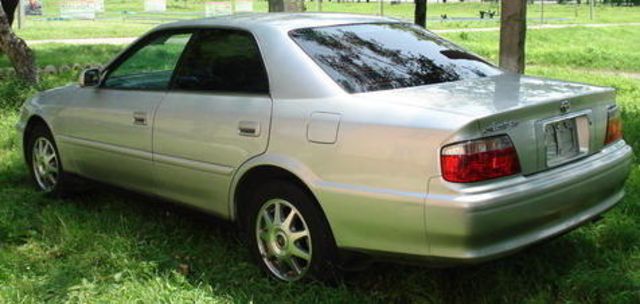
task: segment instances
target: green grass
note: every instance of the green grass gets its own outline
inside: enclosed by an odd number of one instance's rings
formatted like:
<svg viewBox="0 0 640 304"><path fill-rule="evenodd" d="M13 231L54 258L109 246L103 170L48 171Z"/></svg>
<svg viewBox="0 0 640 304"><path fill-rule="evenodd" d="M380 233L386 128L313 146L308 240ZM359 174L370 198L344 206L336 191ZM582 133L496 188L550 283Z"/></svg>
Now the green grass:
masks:
<svg viewBox="0 0 640 304"><path fill-rule="evenodd" d="M40 67L44 67L48 65L52 65L58 67L65 66L69 66L77 63L82 65L87 64L105 64L114 58L117 54L123 50L124 46L118 45L75 45L53 44L41 44L32 46L36 56L36 64ZM8 59L4 56L0 55L0 68L10 67Z"/></svg>
<svg viewBox="0 0 640 304"><path fill-rule="evenodd" d="M476 266L448 269L382 264L360 273L350 274L344 284L334 288L316 284L300 285L279 284L266 278L250 262L249 256L230 225L205 215L156 200L105 187L97 187L93 191L64 200L47 199L36 193L28 182L25 166L16 148L17 141L13 126L18 117L14 104L34 91L3 79L0 83L0 100L15 100L2 106L0 113L0 303L108 303L206 302L211 303L495 303L640 303L640 164L637 157L626 187L627 194L624 201L599 222L585 226L565 236L506 258ZM640 154L640 80L601 72L619 68L631 73L640 73L640 67L631 59L640 44L633 31L609 29L578 29L544 30L530 32L530 74L617 87L625 125L625 138ZM494 59L496 36L490 33L449 34L452 39ZM105 51L99 48L44 46L39 55L46 61L44 50L52 57L62 53L82 54L83 58L91 58L92 52L107 57ZM45 80L40 89L75 80L76 75L68 73ZM185 276L178 271L180 264L188 265L190 270ZM618 39L625 42L627 48L610 43Z"/></svg>
<svg viewBox="0 0 640 304"><path fill-rule="evenodd" d="M62 21L34 21L28 22L26 27L21 30L16 30L16 33L23 38L29 40L63 39L68 38L79 39L83 38L110 37L137 37L161 23L162 22L125 22L122 20L102 20L98 21L84 20L66 20Z"/></svg>
<svg viewBox="0 0 640 304"><path fill-rule="evenodd" d="M640 46L640 26L634 27L617 26L605 28L574 28L535 30L529 31L527 35L527 64L537 66L542 65L613 71L640 72L640 52L637 51ZM37 65L41 67L48 65L61 66L75 63L86 64L96 63L101 64L107 63L125 47L117 45L84 45L78 46L58 44L41 44L33 46L37 59ZM498 48L499 32L461 32L441 34L446 38L450 39L495 62ZM0 68L9 66L9 62L4 57L0 57ZM60 54L73 54L73 56L60 56Z"/></svg>
<svg viewBox="0 0 640 304"><path fill-rule="evenodd" d="M640 7L625 8L605 6L603 5L596 7L594 18L590 18L588 5L567 5L545 4L544 11L545 24L582 23L606 23L637 22L640 14ZM479 11L499 11L498 6L493 2L480 3L466 3L428 4L428 27L434 29L451 28L499 27L499 15L495 19L456 21L457 18L479 18ZM326 12L349 12L367 14L379 14L379 3L323 3L322 10ZM403 3L399 5L391 5L385 3L383 15L408 20L413 20L414 3ZM541 23L540 4L528 5L527 11L528 23L533 25ZM308 11L317 11L315 3L307 3ZM450 21L442 22L440 16L446 14Z"/></svg>
<svg viewBox="0 0 640 304"><path fill-rule="evenodd" d="M168 21L189 18L196 18L204 16L204 3L209 1L168 1L168 11L164 14L151 14L143 12L143 1L105 0L106 12L98 15L98 20L84 20L47 21L42 19L59 17L59 1L45 1L44 16L27 17L26 28L16 31L19 35L27 39L85 38L106 37L127 37L138 36L157 25ZM640 7L614 7L603 5L597 7L594 19L590 19L588 5L558 5L546 4L544 17L549 19L545 23L559 24L566 23L611 23L638 22L640 18ZM488 20L454 21L441 22L440 16L446 14L450 19L461 18L478 18L480 10L497 10L497 4L490 2L483 3L464 3L428 4L428 27L434 29L493 27L498 27L499 18ZM379 14L379 3L366 3L364 0L360 3L341 3L325 1L322 5L322 12L343 12L363 14ZM385 2L384 15L413 21L414 3L405 3L398 5L391 5ZM528 10L529 24L540 24L540 5L529 5ZM254 1L254 12L267 12L267 1ZM317 11L317 2L307 2L307 11L312 12Z"/></svg>
<svg viewBox="0 0 640 304"><path fill-rule="evenodd" d="M636 27L630 26L615 26L617 27L601 28L597 29L584 27L540 30L531 30L527 32L527 64L534 65L562 66L566 67L628 71L635 72L640 72L640 52L637 51L640 46L640 26ZM441 34L446 38L453 40L483 56L497 62L497 56L499 36L499 32L480 32L474 33L462 32Z"/></svg>

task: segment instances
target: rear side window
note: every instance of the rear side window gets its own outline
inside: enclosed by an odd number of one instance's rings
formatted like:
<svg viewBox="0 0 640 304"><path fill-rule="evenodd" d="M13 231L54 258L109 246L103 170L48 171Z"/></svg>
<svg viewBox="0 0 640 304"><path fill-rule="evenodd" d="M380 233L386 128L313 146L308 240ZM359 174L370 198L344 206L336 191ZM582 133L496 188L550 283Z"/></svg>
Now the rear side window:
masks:
<svg viewBox="0 0 640 304"><path fill-rule="evenodd" d="M421 28L409 24L393 23L378 23L374 24L360 24L298 29L289 33L292 39L335 81L346 91L354 93L409 87L483 77L500 74L500 70L478 57L445 40L440 38Z"/></svg>
<svg viewBox="0 0 640 304"><path fill-rule="evenodd" d="M252 35L246 32L235 30L216 29L200 31L185 52L175 77L173 89L191 91L231 92L242 93L268 93L268 80L262 59L257 45Z"/></svg>

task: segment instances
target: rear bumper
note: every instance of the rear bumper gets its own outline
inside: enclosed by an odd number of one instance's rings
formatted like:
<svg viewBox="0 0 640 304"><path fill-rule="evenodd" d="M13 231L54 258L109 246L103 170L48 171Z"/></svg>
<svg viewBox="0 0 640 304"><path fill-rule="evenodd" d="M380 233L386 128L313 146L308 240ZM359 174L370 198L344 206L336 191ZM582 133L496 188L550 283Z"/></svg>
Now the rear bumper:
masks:
<svg viewBox="0 0 640 304"><path fill-rule="evenodd" d="M456 188L456 185L447 184L439 178L432 179L425 209L429 248L429 256L433 258L442 258L459 262L477 262L494 258L510 253L529 245L573 229L608 210L621 200L624 195L623 184L629 172L632 159L632 149L622 141L596 154L572 164L530 176L507 179L499 182Z"/></svg>

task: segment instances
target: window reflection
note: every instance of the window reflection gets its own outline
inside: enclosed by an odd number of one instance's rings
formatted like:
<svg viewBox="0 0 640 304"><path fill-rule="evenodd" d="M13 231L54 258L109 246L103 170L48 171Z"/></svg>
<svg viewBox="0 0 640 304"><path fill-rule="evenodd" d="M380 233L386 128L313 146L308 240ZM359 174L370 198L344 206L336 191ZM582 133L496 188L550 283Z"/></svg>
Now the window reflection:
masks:
<svg viewBox="0 0 640 304"><path fill-rule="evenodd" d="M340 85L348 92L355 93L416 86L496 75L502 73L498 69L476 56L420 28L407 24L391 23L336 26L300 29L291 32L291 37Z"/></svg>
<svg viewBox="0 0 640 304"><path fill-rule="evenodd" d="M107 88L122 89L143 89L162 90L167 89L171 76L182 53L191 37L191 33L183 34L169 34L162 34L150 41L132 54L109 74L104 85Z"/></svg>

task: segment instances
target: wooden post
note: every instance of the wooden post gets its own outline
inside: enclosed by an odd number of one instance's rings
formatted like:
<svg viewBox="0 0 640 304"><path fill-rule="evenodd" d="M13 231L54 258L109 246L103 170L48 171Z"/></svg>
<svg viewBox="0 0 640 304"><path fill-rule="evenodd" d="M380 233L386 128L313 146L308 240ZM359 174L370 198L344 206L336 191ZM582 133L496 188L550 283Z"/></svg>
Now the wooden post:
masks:
<svg viewBox="0 0 640 304"><path fill-rule="evenodd" d="M384 16L384 0L378 0L379 6L379 14L380 16Z"/></svg>
<svg viewBox="0 0 640 304"><path fill-rule="evenodd" d="M500 33L500 50L499 59L500 67L508 71L519 73L524 73L525 67L525 52L526 30L526 9L527 7L526 0L502 0L501 28Z"/></svg>
<svg viewBox="0 0 640 304"><path fill-rule="evenodd" d="M594 16L594 0L589 0L590 17L591 20L593 20Z"/></svg>
<svg viewBox="0 0 640 304"><path fill-rule="evenodd" d="M25 15L24 4L23 0L19 0L18 2L17 13L17 29L21 29L24 27Z"/></svg>

